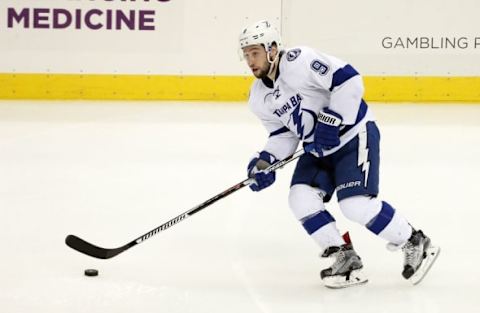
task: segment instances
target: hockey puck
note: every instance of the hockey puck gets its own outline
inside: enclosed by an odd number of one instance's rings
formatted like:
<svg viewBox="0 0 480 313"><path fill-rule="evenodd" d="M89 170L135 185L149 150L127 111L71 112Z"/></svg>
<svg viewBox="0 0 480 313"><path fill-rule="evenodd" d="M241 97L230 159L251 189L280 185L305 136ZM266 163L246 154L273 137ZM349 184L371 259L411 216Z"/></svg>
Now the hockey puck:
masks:
<svg viewBox="0 0 480 313"><path fill-rule="evenodd" d="M85 276L98 276L98 270L94 269L86 269L84 272Z"/></svg>

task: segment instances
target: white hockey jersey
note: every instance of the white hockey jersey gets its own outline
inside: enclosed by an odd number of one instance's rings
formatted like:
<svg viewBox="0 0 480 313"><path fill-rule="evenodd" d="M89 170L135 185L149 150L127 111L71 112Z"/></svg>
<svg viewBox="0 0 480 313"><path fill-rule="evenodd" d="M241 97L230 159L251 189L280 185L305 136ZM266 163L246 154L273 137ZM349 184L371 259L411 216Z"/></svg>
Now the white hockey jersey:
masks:
<svg viewBox="0 0 480 313"><path fill-rule="evenodd" d="M256 79L250 90L249 105L254 114L258 116L269 133L269 138L263 150L267 151L272 154L278 159L282 159L294 153L300 140L307 144L313 142L314 130L319 112L325 108L335 111L343 117L343 121L340 131L341 144L333 149L323 151L324 155L332 154L357 135L360 130L367 122L374 119L362 97L364 90L362 79L356 70L345 62L329 55L317 52L309 47L295 47L282 53L276 78L273 83L270 79Z"/></svg>

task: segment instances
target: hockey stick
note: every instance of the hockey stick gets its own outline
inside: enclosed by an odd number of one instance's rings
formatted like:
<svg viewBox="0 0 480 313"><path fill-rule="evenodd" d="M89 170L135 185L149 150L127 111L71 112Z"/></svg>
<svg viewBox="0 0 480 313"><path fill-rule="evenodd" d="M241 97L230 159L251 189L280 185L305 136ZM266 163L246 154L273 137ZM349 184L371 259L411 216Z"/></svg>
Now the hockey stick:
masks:
<svg viewBox="0 0 480 313"><path fill-rule="evenodd" d="M121 253L161 232L195 214L221 199L226 197L231 194L250 184L254 181L252 178L248 178L211 198L191 209L177 216L165 223L159 226L130 242L120 247L111 249L99 247L88 242L74 235L68 235L65 240L66 244L73 249L90 256L101 259L109 259ZM296 159L305 153L311 151L311 146L306 146L305 148L297 151L290 156L268 167L265 171L267 172L271 172L281 168L292 161Z"/></svg>

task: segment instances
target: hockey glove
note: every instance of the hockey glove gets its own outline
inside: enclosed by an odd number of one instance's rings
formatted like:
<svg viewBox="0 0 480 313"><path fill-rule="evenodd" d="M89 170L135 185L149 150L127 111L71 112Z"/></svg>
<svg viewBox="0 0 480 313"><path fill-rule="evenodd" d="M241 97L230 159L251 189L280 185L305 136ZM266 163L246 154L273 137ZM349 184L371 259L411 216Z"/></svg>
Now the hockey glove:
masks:
<svg viewBox="0 0 480 313"><path fill-rule="evenodd" d="M249 185L250 189L257 192L266 188L273 184L275 180L276 176L274 171L268 173L264 171L268 167L278 161L274 156L266 151L261 152L256 154L251 160L248 165L247 169L249 178L254 178L256 182L254 182Z"/></svg>
<svg viewBox="0 0 480 313"><path fill-rule="evenodd" d="M340 126L343 120L341 116L337 113L328 109L324 109L322 113L320 111L314 135L314 140L315 150L320 153L323 149L328 150L334 148L340 144L340 138L339 134L340 130Z"/></svg>

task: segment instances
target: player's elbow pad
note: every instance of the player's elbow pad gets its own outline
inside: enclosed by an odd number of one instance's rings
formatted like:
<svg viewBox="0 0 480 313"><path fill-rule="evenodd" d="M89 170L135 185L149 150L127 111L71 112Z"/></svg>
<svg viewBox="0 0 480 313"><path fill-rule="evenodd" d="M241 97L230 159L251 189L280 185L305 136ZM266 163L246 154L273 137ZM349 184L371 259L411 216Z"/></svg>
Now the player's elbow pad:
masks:
<svg viewBox="0 0 480 313"><path fill-rule="evenodd" d="M329 108L334 111L340 114L343 118L343 124L354 124L356 117L356 111L357 113L364 93L364 88L361 76L357 75L358 76L353 77L340 86L335 88L331 95L330 103Z"/></svg>

